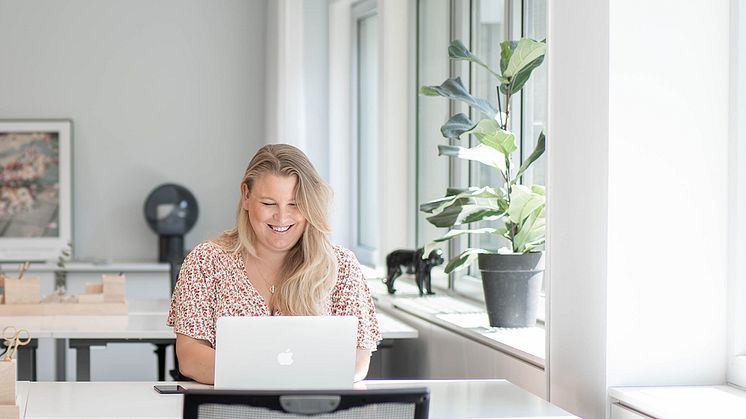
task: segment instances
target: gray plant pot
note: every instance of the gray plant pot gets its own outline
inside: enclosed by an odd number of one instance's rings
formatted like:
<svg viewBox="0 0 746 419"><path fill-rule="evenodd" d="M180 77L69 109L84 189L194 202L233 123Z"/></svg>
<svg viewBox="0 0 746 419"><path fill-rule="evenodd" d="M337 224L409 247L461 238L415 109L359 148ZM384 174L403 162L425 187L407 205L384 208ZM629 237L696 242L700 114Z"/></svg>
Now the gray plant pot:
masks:
<svg viewBox="0 0 746 419"><path fill-rule="evenodd" d="M481 273L486 307L491 327L535 327L544 268L544 252L531 252L524 254L480 254L478 261Z"/></svg>

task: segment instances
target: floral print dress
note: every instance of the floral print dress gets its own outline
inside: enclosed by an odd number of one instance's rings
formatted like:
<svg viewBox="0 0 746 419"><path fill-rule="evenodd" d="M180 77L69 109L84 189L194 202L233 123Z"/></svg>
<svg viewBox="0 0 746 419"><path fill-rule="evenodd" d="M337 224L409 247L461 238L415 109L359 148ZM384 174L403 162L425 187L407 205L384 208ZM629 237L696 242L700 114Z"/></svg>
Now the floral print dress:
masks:
<svg viewBox="0 0 746 419"><path fill-rule="evenodd" d="M283 315L279 312L271 313L265 300L253 286L247 275L241 255L225 251L215 243L209 241L201 244L191 251L184 261L174 290L167 321L167 325L174 328L174 332L198 339L207 341L215 348L215 327L217 318L224 316L258 316ZM357 348L374 351L381 336L370 291L362 274L359 263L352 252L335 245L338 267L337 281L327 301L327 310L328 315L347 316L358 317Z"/></svg>

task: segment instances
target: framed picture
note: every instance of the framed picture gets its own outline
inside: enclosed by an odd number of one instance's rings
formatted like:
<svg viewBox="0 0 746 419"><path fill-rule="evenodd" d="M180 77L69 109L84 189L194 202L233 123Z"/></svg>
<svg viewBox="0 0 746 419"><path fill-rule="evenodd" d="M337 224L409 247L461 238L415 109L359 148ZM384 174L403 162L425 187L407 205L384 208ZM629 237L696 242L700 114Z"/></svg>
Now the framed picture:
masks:
<svg viewBox="0 0 746 419"><path fill-rule="evenodd" d="M71 120L0 120L0 261L56 261L72 237L71 190L71 146L72 124Z"/></svg>

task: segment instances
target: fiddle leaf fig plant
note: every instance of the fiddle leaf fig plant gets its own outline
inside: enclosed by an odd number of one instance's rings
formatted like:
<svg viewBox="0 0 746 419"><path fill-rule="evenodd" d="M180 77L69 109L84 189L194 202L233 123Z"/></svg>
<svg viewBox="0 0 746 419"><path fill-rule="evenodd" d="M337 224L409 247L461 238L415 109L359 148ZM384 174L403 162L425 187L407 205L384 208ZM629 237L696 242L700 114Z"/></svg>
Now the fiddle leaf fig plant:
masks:
<svg viewBox="0 0 746 419"><path fill-rule="evenodd" d="M452 145L438 145L439 155L453 157L480 163L495 169L503 182L498 186L471 186L462 190L449 189L444 197L420 204L420 210L428 214L427 220L436 227L449 228L449 232L425 246L423 255L427 255L442 243L463 235L482 234L498 235L508 240L510 247L496 249L469 248L451 259L445 269L446 273L465 268L483 253L525 253L534 250L545 242L545 191L543 185L520 185L521 177L545 151L545 134L539 133L534 151L517 168L512 156L518 148L516 135L508 129L511 115L511 98L522 89L534 70L543 63L546 50L545 42L524 38L518 41L501 42L500 71L492 69L475 55L459 40L453 41L448 49L450 59L470 62L486 70L496 81L496 97L497 109L487 100L473 96L458 77L448 79L439 86L422 86L420 93L427 96L439 96L468 105L480 117L475 123L464 113L458 113L450 117L441 128L442 135L449 140L460 140L462 136L472 135L480 142L472 148ZM502 220L502 226L470 229L465 227L472 222Z"/></svg>

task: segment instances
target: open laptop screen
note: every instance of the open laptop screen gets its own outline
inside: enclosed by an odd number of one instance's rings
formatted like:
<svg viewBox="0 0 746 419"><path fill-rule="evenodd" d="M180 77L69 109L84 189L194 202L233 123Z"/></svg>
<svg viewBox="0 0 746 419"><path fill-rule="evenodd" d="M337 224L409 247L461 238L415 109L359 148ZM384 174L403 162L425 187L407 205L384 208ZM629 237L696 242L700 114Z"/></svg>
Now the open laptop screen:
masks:
<svg viewBox="0 0 746 419"><path fill-rule="evenodd" d="M352 316L245 316L218 318L216 326L215 369L215 389L281 390L330 389L343 389L352 387L354 376L356 345L357 318Z"/></svg>

